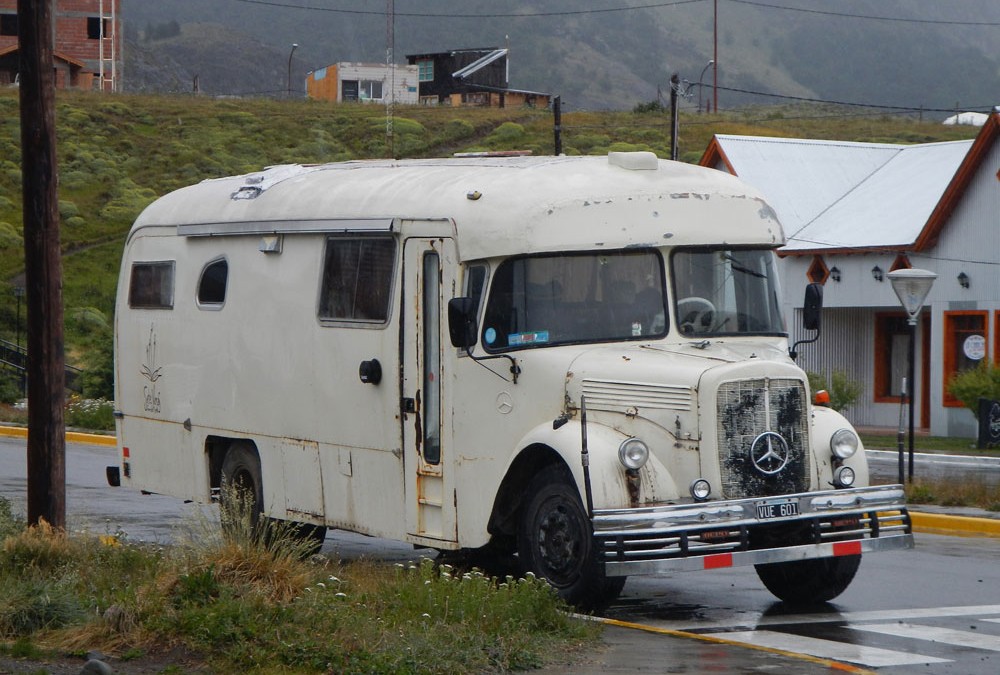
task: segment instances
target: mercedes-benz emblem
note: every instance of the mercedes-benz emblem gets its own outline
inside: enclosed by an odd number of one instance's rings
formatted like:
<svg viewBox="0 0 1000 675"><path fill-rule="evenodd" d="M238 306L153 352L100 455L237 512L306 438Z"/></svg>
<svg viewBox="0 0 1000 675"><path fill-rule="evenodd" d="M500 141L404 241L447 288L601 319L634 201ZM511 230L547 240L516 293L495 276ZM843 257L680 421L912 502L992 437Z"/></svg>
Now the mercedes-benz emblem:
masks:
<svg viewBox="0 0 1000 675"><path fill-rule="evenodd" d="M753 440L750 450L750 456L754 466L761 473L767 475L774 475L781 471L789 463L790 453L787 441L779 433L768 431L759 435Z"/></svg>

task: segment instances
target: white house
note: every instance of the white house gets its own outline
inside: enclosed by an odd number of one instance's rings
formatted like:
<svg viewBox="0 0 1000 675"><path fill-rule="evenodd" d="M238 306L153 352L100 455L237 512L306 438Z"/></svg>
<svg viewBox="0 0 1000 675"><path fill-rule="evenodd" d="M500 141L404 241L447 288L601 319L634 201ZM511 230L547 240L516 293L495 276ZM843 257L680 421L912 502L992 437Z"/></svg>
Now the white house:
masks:
<svg viewBox="0 0 1000 675"><path fill-rule="evenodd" d="M386 103L390 96L393 103L414 104L418 103L418 66L393 64L391 68L384 63L378 64L369 63L339 62L311 72L306 77L306 93L309 98L341 102L359 102Z"/></svg>
<svg viewBox="0 0 1000 675"><path fill-rule="evenodd" d="M827 373L841 369L865 387L862 399L847 412L856 425L895 427L900 421L900 389L908 368L909 324L887 276L890 271L909 267L929 270L939 275L925 303L916 332L916 426L942 436L976 436L975 416L948 393L947 382L955 373L975 366L983 359L1000 360L1000 110L995 108L974 140L927 144L907 145L716 135L699 163L733 173L761 190L775 209L789 239L781 251L784 301L793 333L801 322L791 318L801 310L804 285L814 281L824 284L823 326L818 342L801 348L799 359L804 369Z"/></svg>

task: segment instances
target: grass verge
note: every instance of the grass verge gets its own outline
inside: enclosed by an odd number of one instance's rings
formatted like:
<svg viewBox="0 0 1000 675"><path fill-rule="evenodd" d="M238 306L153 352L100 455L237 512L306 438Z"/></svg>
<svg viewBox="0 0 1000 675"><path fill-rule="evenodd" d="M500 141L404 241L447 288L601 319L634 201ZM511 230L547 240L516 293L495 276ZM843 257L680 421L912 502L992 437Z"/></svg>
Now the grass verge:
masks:
<svg viewBox="0 0 1000 675"><path fill-rule="evenodd" d="M497 582L475 571L463 573L428 560L393 566L366 561L345 563L322 556L301 557L302 545L288 529L230 528L193 537L191 542L165 548L133 543L119 536L70 536L45 525L26 529L0 497L0 535L5 535L0 555L0 654L81 655L92 649L133 661L152 653L177 652L201 660L197 667L212 672L264 672L469 673L530 669L565 656L581 644L597 639L599 627L567 617L564 605L545 583L533 578Z"/></svg>

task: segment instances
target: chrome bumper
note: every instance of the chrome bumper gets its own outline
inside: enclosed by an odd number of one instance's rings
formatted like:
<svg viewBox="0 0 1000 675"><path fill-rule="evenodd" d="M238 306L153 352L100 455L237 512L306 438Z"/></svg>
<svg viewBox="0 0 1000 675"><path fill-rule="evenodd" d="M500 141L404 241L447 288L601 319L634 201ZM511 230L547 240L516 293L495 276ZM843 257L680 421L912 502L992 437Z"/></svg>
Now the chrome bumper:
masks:
<svg viewBox="0 0 1000 675"><path fill-rule="evenodd" d="M711 502L626 509L599 509L594 511L593 524L598 556L605 562L607 576L622 576L717 568L840 556L913 547L912 527L902 486L892 485Z"/></svg>

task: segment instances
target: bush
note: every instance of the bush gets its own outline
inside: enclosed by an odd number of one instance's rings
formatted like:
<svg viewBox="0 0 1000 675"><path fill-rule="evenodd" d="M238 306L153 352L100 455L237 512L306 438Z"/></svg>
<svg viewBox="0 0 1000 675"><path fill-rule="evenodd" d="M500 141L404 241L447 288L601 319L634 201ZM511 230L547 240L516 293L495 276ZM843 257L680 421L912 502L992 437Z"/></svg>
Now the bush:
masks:
<svg viewBox="0 0 1000 675"><path fill-rule="evenodd" d="M852 380L846 371L834 370L831 375L829 387L827 383L826 376L820 373L810 372L807 375L811 389L814 394L820 390L826 390L830 396L830 407L837 411L842 412L857 402L863 391L863 387L859 382Z"/></svg>
<svg viewBox="0 0 1000 675"><path fill-rule="evenodd" d="M65 415L66 426L83 429L98 431L109 431L114 429L114 419L113 415L114 405L112 401L101 399L82 399L73 395L67 405Z"/></svg>
<svg viewBox="0 0 1000 675"><path fill-rule="evenodd" d="M948 381L947 388L950 394L957 399L978 418L978 398L986 398L992 400L1000 400L1000 368L987 359L983 359L976 368L963 371L956 374Z"/></svg>

